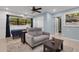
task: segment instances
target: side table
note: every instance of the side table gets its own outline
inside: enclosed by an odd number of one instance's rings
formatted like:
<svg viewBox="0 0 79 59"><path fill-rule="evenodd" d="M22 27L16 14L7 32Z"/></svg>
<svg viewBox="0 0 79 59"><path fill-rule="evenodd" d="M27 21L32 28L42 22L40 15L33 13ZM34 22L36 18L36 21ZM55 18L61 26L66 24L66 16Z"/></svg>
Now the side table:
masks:
<svg viewBox="0 0 79 59"><path fill-rule="evenodd" d="M25 30L23 30L21 36L21 41L24 45L26 43L25 38L25 33L27 33L27 31Z"/></svg>
<svg viewBox="0 0 79 59"><path fill-rule="evenodd" d="M44 48L43 49L44 52L58 52L62 50L63 50L63 40L55 39L55 41L51 40L49 40L43 43Z"/></svg>

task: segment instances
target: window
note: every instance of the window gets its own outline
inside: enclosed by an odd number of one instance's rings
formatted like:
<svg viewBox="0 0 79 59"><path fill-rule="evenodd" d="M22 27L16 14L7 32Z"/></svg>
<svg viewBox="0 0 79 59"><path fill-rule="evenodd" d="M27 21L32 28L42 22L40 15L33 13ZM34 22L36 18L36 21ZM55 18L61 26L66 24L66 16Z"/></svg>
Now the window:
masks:
<svg viewBox="0 0 79 59"><path fill-rule="evenodd" d="M10 24L13 25L24 25L31 24L31 19L30 18L26 18L15 16L10 16Z"/></svg>

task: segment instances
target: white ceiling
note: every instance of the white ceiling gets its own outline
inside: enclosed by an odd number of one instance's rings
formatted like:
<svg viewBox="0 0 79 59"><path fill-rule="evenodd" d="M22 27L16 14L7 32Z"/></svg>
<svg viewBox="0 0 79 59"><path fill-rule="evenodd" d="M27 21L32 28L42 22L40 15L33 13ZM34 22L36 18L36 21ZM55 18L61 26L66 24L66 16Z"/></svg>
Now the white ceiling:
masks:
<svg viewBox="0 0 79 59"><path fill-rule="evenodd" d="M0 6L0 10L5 10L5 8L8 8L7 11L16 13L21 14L28 16L34 16L41 13L34 12L36 13L32 13L31 8L32 10L32 6ZM41 8L43 9L41 11L42 13L47 12L53 13L58 12L69 9L77 7L75 6L36 6L36 8L42 7Z"/></svg>

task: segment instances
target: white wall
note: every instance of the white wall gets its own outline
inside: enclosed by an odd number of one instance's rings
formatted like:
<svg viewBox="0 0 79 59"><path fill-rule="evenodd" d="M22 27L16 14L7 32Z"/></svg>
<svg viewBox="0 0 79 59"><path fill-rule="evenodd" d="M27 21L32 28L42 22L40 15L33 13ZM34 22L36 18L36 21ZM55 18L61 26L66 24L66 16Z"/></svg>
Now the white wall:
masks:
<svg viewBox="0 0 79 59"><path fill-rule="evenodd" d="M40 15L41 16L34 17L33 20L33 27L43 28L41 29L44 30L44 16Z"/></svg>
<svg viewBox="0 0 79 59"><path fill-rule="evenodd" d="M5 38L6 28L6 13L2 11L0 11L0 39L4 39Z"/></svg>
<svg viewBox="0 0 79 59"><path fill-rule="evenodd" d="M45 13L38 15L37 16L33 18L33 27L41 27L42 28L44 32L48 32L49 33L54 34L55 30L54 31L55 27L54 22L55 24L55 22L52 16L52 14L51 14L47 12L48 13ZM38 26L38 24L39 24L39 25Z"/></svg>
<svg viewBox="0 0 79 59"><path fill-rule="evenodd" d="M48 33L54 34L55 30L54 31L55 27L55 21L52 16L52 14L48 13L44 14L47 15L45 17L44 24L45 22L44 28L45 26L45 32L50 32Z"/></svg>

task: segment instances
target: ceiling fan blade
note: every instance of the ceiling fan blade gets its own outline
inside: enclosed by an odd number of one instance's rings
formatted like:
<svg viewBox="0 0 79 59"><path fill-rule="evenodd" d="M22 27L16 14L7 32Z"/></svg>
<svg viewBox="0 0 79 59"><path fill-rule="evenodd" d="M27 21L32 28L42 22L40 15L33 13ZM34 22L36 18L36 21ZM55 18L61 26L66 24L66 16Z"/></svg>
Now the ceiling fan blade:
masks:
<svg viewBox="0 0 79 59"><path fill-rule="evenodd" d="M36 8L38 9L34 9L37 10L41 10L43 8Z"/></svg>
<svg viewBox="0 0 79 59"><path fill-rule="evenodd" d="M33 6L32 9L33 13L32 11L32 14L35 12L41 13L41 11L38 11L42 9L43 8L35 8L35 6Z"/></svg>
<svg viewBox="0 0 79 59"><path fill-rule="evenodd" d="M41 13L41 11L37 11L36 9L36 12Z"/></svg>

